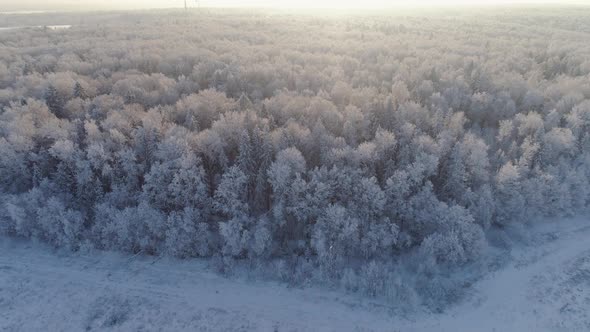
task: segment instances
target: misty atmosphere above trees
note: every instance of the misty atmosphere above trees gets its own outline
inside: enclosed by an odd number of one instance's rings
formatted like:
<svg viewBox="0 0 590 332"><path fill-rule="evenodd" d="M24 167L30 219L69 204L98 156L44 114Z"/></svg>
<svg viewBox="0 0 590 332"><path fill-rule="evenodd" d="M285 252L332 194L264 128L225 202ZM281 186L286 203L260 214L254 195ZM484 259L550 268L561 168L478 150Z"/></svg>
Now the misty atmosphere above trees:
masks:
<svg viewBox="0 0 590 332"><path fill-rule="evenodd" d="M436 311L456 297L458 285L452 273L470 268L485 274L488 254L509 248L508 229L529 227L536 219L573 217L587 212L590 200L590 9L565 7L548 9L449 10L443 13L332 16L298 15L271 11L215 10L37 14L0 16L0 26L68 24L70 29L23 28L0 32L0 233L6 236L33 239L73 251L96 249L136 254L207 259L220 272L229 275L243 268L295 285L324 284L372 297L425 304Z"/></svg>

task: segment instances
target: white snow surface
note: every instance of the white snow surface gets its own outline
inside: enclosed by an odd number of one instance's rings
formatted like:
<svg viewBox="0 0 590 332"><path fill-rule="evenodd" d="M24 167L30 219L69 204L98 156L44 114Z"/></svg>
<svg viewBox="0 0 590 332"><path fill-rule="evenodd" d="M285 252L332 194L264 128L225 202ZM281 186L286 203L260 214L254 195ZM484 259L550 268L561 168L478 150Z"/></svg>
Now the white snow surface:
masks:
<svg viewBox="0 0 590 332"><path fill-rule="evenodd" d="M464 300L439 315L424 310L404 315L389 309L385 303L337 291L314 288L290 288L283 284L242 278L226 278L210 271L204 261L132 256L103 252L68 253L50 249L44 245L5 238L0 238L0 331L267 331L586 331L590 331L590 221L586 218L572 219L540 223L526 230L530 236L512 250L507 264L474 284Z"/></svg>

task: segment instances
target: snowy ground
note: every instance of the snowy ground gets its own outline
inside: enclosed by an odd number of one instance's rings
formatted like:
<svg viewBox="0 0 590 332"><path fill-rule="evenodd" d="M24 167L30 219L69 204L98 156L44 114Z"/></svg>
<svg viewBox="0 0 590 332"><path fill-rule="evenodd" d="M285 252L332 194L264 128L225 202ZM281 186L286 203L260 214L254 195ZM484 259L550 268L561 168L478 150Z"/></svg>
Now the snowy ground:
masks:
<svg viewBox="0 0 590 332"><path fill-rule="evenodd" d="M417 331L590 331L590 221L577 219L537 225L528 244L514 249L509 264L474 285L470 295L464 301L441 314L418 313L404 316L393 314L383 304L338 292L314 289L290 289L283 285L268 282L227 279L210 272L198 261L157 260L147 257L130 257L110 253L70 254L49 251L41 245L0 238L0 331L72 331L95 330L139 331Z"/></svg>

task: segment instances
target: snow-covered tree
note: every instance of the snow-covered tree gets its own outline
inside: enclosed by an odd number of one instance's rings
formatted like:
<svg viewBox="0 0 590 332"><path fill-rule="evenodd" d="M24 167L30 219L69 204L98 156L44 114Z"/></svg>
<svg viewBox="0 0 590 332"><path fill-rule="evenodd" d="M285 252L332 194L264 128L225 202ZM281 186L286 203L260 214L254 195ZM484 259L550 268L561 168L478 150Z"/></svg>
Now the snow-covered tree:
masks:
<svg viewBox="0 0 590 332"><path fill-rule="evenodd" d="M214 205L215 209L224 215L231 218L244 217L249 215L249 207L247 203L247 178L243 171L237 166L233 166L225 172L217 189L215 192L214 201Z"/></svg>
<svg viewBox="0 0 590 332"><path fill-rule="evenodd" d="M204 257L210 255L214 242L210 227L203 218L202 213L192 207L188 207L181 211L171 213L168 217L166 223L166 235L165 246L168 253L178 257L194 257L199 256Z"/></svg>

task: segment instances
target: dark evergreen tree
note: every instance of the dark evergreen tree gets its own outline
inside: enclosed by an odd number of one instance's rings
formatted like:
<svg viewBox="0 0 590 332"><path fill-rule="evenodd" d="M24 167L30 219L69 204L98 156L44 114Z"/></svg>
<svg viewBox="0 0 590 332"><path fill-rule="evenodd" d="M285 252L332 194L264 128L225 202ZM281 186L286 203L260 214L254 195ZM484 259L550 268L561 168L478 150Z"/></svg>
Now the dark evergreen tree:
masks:
<svg viewBox="0 0 590 332"><path fill-rule="evenodd" d="M44 96L46 104L51 112L59 118L64 117L64 107L65 103L64 99L53 85L49 85L45 92Z"/></svg>
<svg viewBox="0 0 590 332"><path fill-rule="evenodd" d="M86 91L79 82L76 82L74 88L74 97L76 98L87 99L88 97Z"/></svg>

